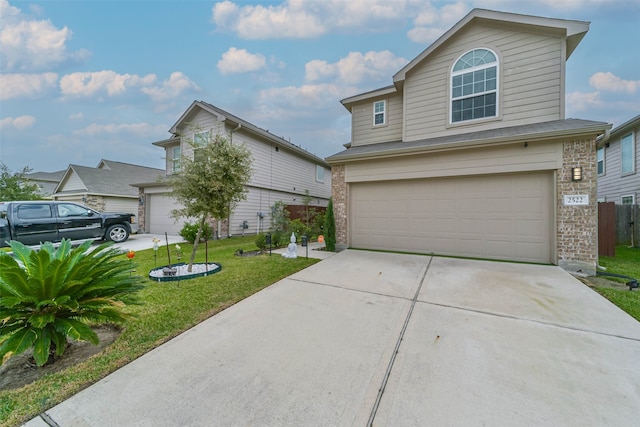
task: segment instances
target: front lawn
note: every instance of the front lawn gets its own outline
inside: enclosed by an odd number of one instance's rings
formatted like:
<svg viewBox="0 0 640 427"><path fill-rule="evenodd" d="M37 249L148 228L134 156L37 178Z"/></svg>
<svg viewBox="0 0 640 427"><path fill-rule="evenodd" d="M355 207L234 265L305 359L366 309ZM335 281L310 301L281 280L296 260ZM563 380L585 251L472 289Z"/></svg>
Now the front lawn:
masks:
<svg viewBox="0 0 640 427"><path fill-rule="evenodd" d="M63 371L48 375L19 389L0 391L0 425L5 426L19 425L76 393L154 348L213 315L277 281L311 265L318 260L304 258L286 259L277 254L248 257L234 256L235 251L241 248L244 252L255 250L255 235L209 242L209 261L222 264L222 270L214 275L187 280L168 282L153 282L147 278L148 272L155 267L168 264L166 247L162 246L157 253L157 261L154 261L154 250L148 250L137 252L133 261L136 272L148 284L140 294L143 305L130 307L130 312L138 316L122 325L123 331L114 343L96 356ZM205 262L205 245L200 244L195 262ZM191 252L192 245L182 243L183 261L187 261ZM170 244L172 262L177 262L175 246Z"/></svg>
<svg viewBox="0 0 640 427"><path fill-rule="evenodd" d="M640 280L640 248L632 248L625 246L616 246L616 257L600 257L599 262L601 266L606 268L606 272L628 276ZM601 294L640 322L640 290L637 289L633 291L618 289L603 287L594 288ZM620 280L626 282L627 280L622 279Z"/></svg>

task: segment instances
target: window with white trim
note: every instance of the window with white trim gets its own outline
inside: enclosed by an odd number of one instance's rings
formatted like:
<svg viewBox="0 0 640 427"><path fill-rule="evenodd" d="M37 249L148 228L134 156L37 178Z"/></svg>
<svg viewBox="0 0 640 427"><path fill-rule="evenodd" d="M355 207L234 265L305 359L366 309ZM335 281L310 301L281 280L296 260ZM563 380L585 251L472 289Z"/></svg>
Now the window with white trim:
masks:
<svg viewBox="0 0 640 427"><path fill-rule="evenodd" d="M606 148L602 147L597 149L597 175L605 175L605 149Z"/></svg>
<svg viewBox="0 0 640 427"><path fill-rule="evenodd" d="M382 125L386 124L386 102L386 100L378 101L374 102L373 107L373 122L374 126L378 125Z"/></svg>
<svg viewBox="0 0 640 427"><path fill-rule="evenodd" d="M209 143L209 138L210 134L208 130L204 131L194 132L193 138L194 148L193 146L194 154L194 161L200 161L204 160L203 153L204 152L200 149Z"/></svg>
<svg viewBox="0 0 640 427"><path fill-rule="evenodd" d="M180 169L180 161L181 153L180 146L176 146L171 149L171 154L172 172L178 172Z"/></svg>
<svg viewBox="0 0 640 427"><path fill-rule="evenodd" d="M634 142L633 133L623 136L621 140L621 158L622 174L635 173L635 146Z"/></svg>
<svg viewBox="0 0 640 427"><path fill-rule="evenodd" d="M635 204L635 196L633 195L626 195L621 197L621 204L624 205L631 205Z"/></svg>
<svg viewBox="0 0 640 427"><path fill-rule="evenodd" d="M320 183L324 183L325 168L324 167L320 165L316 165L316 181Z"/></svg>
<svg viewBox="0 0 640 427"><path fill-rule="evenodd" d="M490 117L496 117L498 113L498 63L497 56L491 51L487 49L475 49L464 54L455 62L451 74L451 111L450 122L454 123Z"/></svg>

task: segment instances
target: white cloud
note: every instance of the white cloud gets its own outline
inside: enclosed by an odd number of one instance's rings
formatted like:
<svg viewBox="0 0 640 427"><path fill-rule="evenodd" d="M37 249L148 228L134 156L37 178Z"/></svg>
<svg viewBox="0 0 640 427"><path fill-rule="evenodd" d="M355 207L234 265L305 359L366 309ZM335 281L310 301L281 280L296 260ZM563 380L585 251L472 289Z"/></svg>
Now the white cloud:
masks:
<svg viewBox="0 0 640 427"><path fill-rule="evenodd" d="M148 87L144 87L140 90L149 96L154 102L162 102L171 99L173 99L186 92L191 90L196 91L200 90L199 86L181 72L173 72L168 80L164 80L161 86Z"/></svg>
<svg viewBox="0 0 640 427"><path fill-rule="evenodd" d="M3 23L0 29L0 64L3 71L27 71L52 67L69 60L81 60L89 56L89 51L81 50L74 52L67 51L66 44L73 34L67 27L57 28L48 20L34 20L24 16L18 8L9 5L7 0L0 0L0 16L2 16Z"/></svg>
<svg viewBox="0 0 640 427"><path fill-rule="evenodd" d="M245 49L238 49L232 46L228 51L223 54L221 59L217 64L219 71L223 74L241 73L248 72L257 71L265 67L266 63L266 59L263 55L250 53Z"/></svg>
<svg viewBox="0 0 640 427"><path fill-rule="evenodd" d="M458 3L444 5L439 9L433 6L429 3L425 3L424 7L414 21L414 27L407 34L410 40L419 43L429 43L434 41L448 30L465 15L469 11L469 7L463 2L456 2Z"/></svg>
<svg viewBox="0 0 640 427"><path fill-rule="evenodd" d="M424 0L395 0L391 2L387 0L327 0L321 1L287 0L279 4L266 6L258 5L249 5L241 6L228 0L214 4L212 19L219 30L236 32L241 39L307 38L317 37L325 34L335 32L349 33L356 32L377 32L401 28L424 8L425 4Z"/></svg>
<svg viewBox="0 0 640 427"><path fill-rule="evenodd" d="M36 123L36 118L32 116L27 115L23 115L15 118L11 117L3 118L5 119L0 120L0 128L4 128L13 127L17 129L22 130L28 128L32 126Z"/></svg>
<svg viewBox="0 0 640 427"><path fill-rule="evenodd" d="M44 73L40 74L0 74L0 99L5 100L22 97L34 97L48 90L55 88L58 78L57 73Z"/></svg>
<svg viewBox="0 0 640 427"><path fill-rule="evenodd" d="M576 91L571 93L566 94L565 98L566 106L567 111L576 112L587 111L592 108L596 108L602 106L603 102L601 101L599 92L580 92Z"/></svg>
<svg viewBox="0 0 640 427"><path fill-rule="evenodd" d="M157 134L163 131L166 131L166 125L152 125L142 122L144 123L122 124L98 124L94 123L82 129L76 130L73 132L75 135L96 137L95 136L119 134L125 134L134 135L140 137L146 137L151 134Z"/></svg>
<svg viewBox="0 0 640 427"><path fill-rule="evenodd" d="M266 89L259 92L256 100L260 118L266 121L272 119L281 120L284 116L288 119L292 117L317 117L319 111L326 113L328 110L339 109L339 104L335 101L351 95L358 92L356 88L348 86L335 84L325 83L326 84L305 85L298 87L291 86L287 87Z"/></svg>
<svg viewBox="0 0 640 427"><path fill-rule="evenodd" d="M81 112L77 113L70 114L69 119L72 120L80 120L84 118L84 114Z"/></svg>
<svg viewBox="0 0 640 427"><path fill-rule="evenodd" d="M119 74L113 71L105 71L95 72L79 72L66 75L60 79L60 89L63 95L80 97L83 96L90 96L106 92L108 96L122 95L129 88L140 86L147 86L153 84L156 80L156 75L150 74L142 77L137 75L127 74Z"/></svg>
<svg viewBox="0 0 640 427"><path fill-rule="evenodd" d="M625 80L617 76L610 72L597 72L590 77L589 84L597 90L616 92L625 92L631 94L635 93L640 87L640 80Z"/></svg>
<svg viewBox="0 0 640 427"><path fill-rule="evenodd" d="M397 57L391 52L386 50L378 52L371 51L364 54L357 52L351 52L344 58L333 64L330 64L325 61L315 60L308 62L305 66L305 78L310 82L336 78L347 84L359 84L366 80L381 81L379 80L388 79L399 69L407 63L407 60L401 57Z"/></svg>
<svg viewBox="0 0 640 427"><path fill-rule="evenodd" d="M310 2L306 5L303 1L293 0L277 6L248 5L240 8L234 3L227 0L220 3L216 3L213 8L213 20L220 29L227 29L238 33L241 38L250 39L293 38L305 38L314 37L325 33L326 29L317 16L314 16L305 8L316 2Z"/></svg>

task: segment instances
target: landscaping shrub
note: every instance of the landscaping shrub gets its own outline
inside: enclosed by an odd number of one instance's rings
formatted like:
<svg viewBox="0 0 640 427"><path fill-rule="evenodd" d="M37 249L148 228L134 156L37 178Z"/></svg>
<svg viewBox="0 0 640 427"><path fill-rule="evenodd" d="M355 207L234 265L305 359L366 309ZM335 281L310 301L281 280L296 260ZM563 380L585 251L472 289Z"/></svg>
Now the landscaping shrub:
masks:
<svg viewBox="0 0 640 427"><path fill-rule="evenodd" d="M198 223L193 224L188 222L185 222L183 227L179 233L179 235L185 239L188 243L194 243L196 238L199 225ZM210 225L207 223L205 223L202 232L201 239L208 240L212 237L212 231Z"/></svg>
<svg viewBox="0 0 640 427"><path fill-rule="evenodd" d="M311 229L304 224L301 219L296 219L291 221L289 225L289 229L287 234L290 236L293 231L298 239L302 236L306 236L310 237Z"/></svg>
<svg viewBox="0 0 640 427"><path fill-rule="evenodd" d="M73 250L70 240L63 240L57 250L52 243L44 243L38 252L16 241L10 242L15 258L0 251L0 309L2 316L0 323L0 358L3 362L13 355L20 354L33 347L33 356L38 367L44 365L52 355L62 356L67 346L67 338L98 343L98 337L88 324L93 323L122 322L129 317L124 310L127 304L137 303L136 292L143 288L139 277L131 276L131 263L122 256L122 252L107 242L88 252L93 241L87 241Z"/></svg>
<svg viewBox="0 0 640 427"><path fill-rule="evenodd" d="M325 216L325 223L324 227L325 231L325 235L326 249L329 251L335 251L336 243L336 237L335 222L333 210L333 203L331 197L327 208Z"/></svg>
<svg viewBox="0 0 640 427"><path fill-rule="evenodd" d="M266 250L266 236L262 233L261 233L257 235L255 241L256 246L262 251Z"/></svg>

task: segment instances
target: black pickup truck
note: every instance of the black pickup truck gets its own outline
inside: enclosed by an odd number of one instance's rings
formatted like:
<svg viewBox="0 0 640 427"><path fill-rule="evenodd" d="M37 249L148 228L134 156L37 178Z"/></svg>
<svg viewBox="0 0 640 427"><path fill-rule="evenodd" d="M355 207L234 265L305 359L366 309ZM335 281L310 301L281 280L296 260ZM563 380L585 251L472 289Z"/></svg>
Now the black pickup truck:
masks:
<svg viewBox="0 0 640 427"><path fill-rule="evenodd" d="M54 201L13 201L9 202L0 202L0 247L8 246L7 241L15 240L27 245L38 245L44 242L58 242L64 239L78 240L93 239L102 239L117 242L123 242L128 239L135 216L131 214L119 213L101 213L87 207L72 202Z"/></svg>

